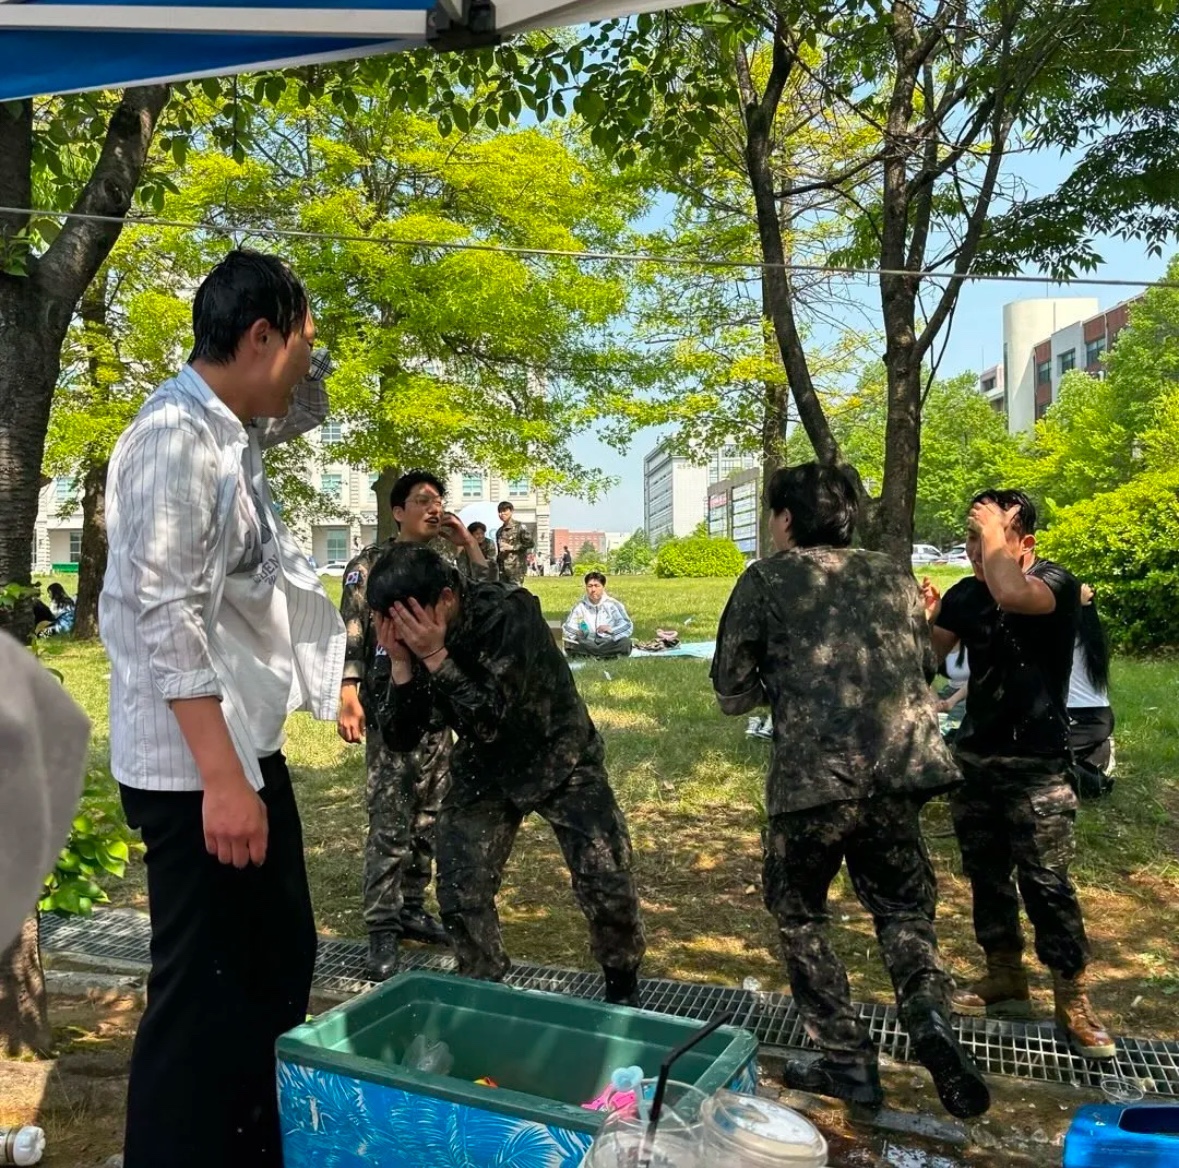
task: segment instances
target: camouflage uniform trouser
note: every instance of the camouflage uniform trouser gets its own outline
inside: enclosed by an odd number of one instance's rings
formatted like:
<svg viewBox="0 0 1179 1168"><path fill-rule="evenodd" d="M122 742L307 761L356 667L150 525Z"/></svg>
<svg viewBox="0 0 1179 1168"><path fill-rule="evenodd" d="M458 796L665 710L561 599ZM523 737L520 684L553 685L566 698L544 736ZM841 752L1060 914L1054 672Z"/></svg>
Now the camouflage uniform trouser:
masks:
<svg viewBox="0 0 1179 1168"><path fill-rule="evenodd" d="M972 883L974 926L979 945L988 953L1022 951L1024 942L1019 916L1020 895L1035 932L1036 954L1045 967L1071 978L1086 967L1090 955L1080 907L1068 870L1075 850L1074 829L1077 801L1062 762L958 757L966 782L952 795L951 808L965 873Z"/></svg>
<svg viewBox="0 0 1179 1168"><path fill-rule="evenodd" d="M637 970L646 948L638 900L631 873L631 844L626 823L600 764L580 766L566 783L533 809L551 826L567 863L577 903L588 921L591 947L595 959L606 969ZM495 899L525 811L496 789L475 792L456 782L445 796L438 820L438 869L437 892L443 920L455 948L459 973L472 977L500 981L512 965L503 945Z"/></svg>
<svg viewBox="0 0 1179 1168"><path fill-rule="evenodd" d="M421 909L430 879L435 850L435 826L439 807L449 776L449 763L453 739L449 729L428 732L414 752L394 754L385 747L374 718L370 718L366 744L367 781L366 798L369 826L365 850L363 890L364 919L369 932L400 932L402 911Z"/></svg>
<svg viewBox="0 0 1179 1168"><path fill-rule="evenodd" d="M852 1007L846 970L825 936L828 890L845 859L856 897L873 916L882 955L892 979L903 1022L907 1005L917 994L931 998L946 1011L953 984L940 962L933 922L936 906L936 881L920 829L919 813L926 797L883 796L772 816L767 833L763 884L766 906L778 923L784 957L794 997L809 1035L831 1056L849 1060L876 1057L868 1028Z"/></svg>

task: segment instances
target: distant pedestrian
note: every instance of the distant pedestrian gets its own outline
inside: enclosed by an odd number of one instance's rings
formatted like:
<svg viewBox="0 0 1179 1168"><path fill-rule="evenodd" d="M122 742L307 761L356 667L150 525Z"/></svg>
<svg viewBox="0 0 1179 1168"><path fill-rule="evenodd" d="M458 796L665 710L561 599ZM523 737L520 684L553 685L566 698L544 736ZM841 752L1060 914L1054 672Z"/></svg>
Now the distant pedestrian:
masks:
<svg viewBox="0 0 1179 1168"><path fill-rule="evenodd" d="M528 566L528 554L535 545L531 532L514 518L514 505L508 501L499 503L498 514L501 525L497 533L498 562L501 579L511 583L521 584L526 577Z"/></svg>
<svg viewBox="0 0 1179 1168"><path fill-rule="evenodd" d="M566 545L563 550L561 561L560 576L573 576L573 558L569 549Z"/></svg>

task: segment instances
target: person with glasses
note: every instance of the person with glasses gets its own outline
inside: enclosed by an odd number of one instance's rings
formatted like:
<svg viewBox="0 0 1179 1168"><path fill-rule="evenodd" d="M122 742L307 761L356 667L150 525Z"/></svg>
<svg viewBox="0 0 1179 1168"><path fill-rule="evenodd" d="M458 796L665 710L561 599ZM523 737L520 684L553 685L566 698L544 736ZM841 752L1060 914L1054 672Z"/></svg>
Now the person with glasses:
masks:
<svg viewBox="0 0 1179 1168"><path fill-rule="evenodd" d="M432 875L436 818L448 779L452 739L449 729L437 718L412 752L393 752L386 748L371 713L373 697L388 680L390 663L377 641L366 596L368 578L373 565L394 542L428 546L472 580L491 579L491 568L484 546L445 506L445 488L440 479L428 471L416 470L399 477L390 494L390 505L398 530L393 540L363 548L345 570L341 604L347 639L337 730L346 743L366 742L366 799L369 827L365 851L363 887L364 917L369 936L368 975L374 980L385 980L399 969L401 939L436 945L448 944L445 928L425 907L425 894Z"/></svg>

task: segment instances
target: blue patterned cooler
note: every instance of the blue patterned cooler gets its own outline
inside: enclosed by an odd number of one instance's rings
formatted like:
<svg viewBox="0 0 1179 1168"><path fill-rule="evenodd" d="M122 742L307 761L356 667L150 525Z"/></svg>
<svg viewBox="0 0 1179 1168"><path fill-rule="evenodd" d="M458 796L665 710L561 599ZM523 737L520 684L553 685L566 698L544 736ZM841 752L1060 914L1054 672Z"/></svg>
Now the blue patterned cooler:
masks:
<svg viewBox="0 0 1179 1168"><path fill-rule="evenodd" d="M701 1027L699 1022L441 974L408 972L290 1032L278 1040L278 1086L285 1168L577 1168L588 1149L602 1117L579 1106L599 1095L614 1069L637 1064L654 1077L665 1055ZM722 1087L753 1094L757 1083L756 1039L746 1031L725 1026L676 1062L675 1077L710 1094ZM398 1064L418 1035L447 1045L455 1062L446 1076L413 1071ZM475 1084L485 1076L497 1082L494 1088Z"/></svg>

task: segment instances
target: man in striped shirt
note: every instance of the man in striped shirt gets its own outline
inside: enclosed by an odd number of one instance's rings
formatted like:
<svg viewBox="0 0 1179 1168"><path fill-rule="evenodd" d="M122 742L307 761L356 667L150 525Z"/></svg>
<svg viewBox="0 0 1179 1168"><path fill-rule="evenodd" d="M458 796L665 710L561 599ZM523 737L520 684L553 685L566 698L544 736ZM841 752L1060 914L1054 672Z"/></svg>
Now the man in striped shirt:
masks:
<svg viewBox="0 0 1179 1168"><path fill-rule="evenodd" d="M144 837L152 929L152 969L131 1063L124 1162L127 1168L282 1165L275 1082L274 1039L306 1017L316 946L300 819L282 750L287 713L305 708L321 719L334 719L344 650L343 622L272 504L260 451L321 424L327 414L326 355L312 353L315 329L305 290L284 262L240 249L229 254L200 286L193 309L194 347L187 366L153 393L117 444L110 465L106 503L110 553L100 605L100 631L111 662L111 763L128 821Z"/></svg>

